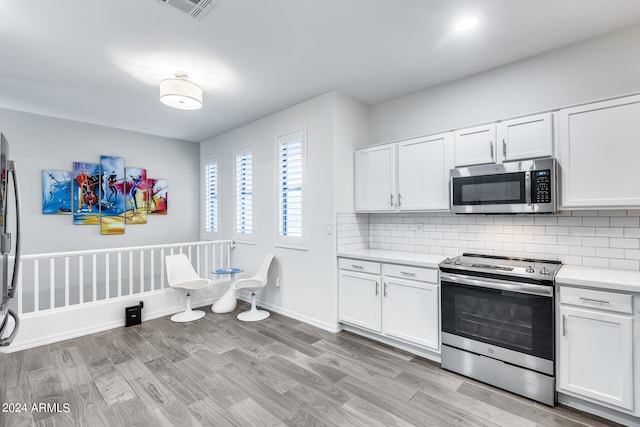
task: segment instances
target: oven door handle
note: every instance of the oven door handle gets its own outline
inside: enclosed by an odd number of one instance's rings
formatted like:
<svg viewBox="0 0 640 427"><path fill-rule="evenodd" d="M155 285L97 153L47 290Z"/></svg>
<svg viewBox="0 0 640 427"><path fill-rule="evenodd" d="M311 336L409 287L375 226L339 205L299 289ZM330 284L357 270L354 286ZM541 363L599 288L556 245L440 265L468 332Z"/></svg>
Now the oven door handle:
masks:
<svg viewBox="0 0 640 427"><path fill-rule="evenodd" d="M448 282L455 284L465 285L483 288L488 288L497 290L528 294L549 297L553 297L553 287L549 286L530 284L519 282L508 282L485 278L480 279L476 277L458 274L453 275L448 273L441 272L440 275L441 284Z"/></svg>

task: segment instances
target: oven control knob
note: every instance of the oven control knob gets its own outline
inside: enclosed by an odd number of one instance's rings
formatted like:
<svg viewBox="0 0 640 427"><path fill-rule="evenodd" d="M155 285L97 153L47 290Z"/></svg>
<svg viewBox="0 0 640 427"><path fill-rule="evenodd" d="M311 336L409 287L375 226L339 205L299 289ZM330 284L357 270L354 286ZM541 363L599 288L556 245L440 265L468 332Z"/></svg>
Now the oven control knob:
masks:
<svg viewBox="0 0 640 427"><path fill-rule="evenodd" d="M543 267L541 271L540 270L540 274L544 275L546 275L544 276L549 275L550 271L545 268L547 267Z"/></svg>
<svg viewBox="0 0 640 427"><path fill-rule="evenodd" d="M446 258L444 261L444 264L451 264L451 262L452 262L450 258Z"/></svg>
<svg viewBox="0 0 640 427"><path fill-rule="evenodd" d="M461 265L462 263L461 259L459 258L457 258L454 262L455 265Z"/></svg>
<svg viewBox="0 0 640 427"><path fill-rule="evenodd" d="M533 267L531 266L527 266L529 267L526 267L525 271L528 273L534 273L535 271Z"/></svg>

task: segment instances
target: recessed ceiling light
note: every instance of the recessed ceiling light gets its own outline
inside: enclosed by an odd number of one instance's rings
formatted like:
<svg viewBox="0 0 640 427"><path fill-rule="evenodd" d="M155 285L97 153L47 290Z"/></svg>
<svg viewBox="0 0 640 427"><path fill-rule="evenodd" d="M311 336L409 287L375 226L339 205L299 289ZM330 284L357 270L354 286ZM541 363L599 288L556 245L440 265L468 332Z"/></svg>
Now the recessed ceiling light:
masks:
<svg viewBox="0 0 640 427"><path fill-rule="evenodd" d="M478 22L477 18L472 17L468 17L458 21L455 27L456 30L462 32L467 31L477 26Z"/></svg>

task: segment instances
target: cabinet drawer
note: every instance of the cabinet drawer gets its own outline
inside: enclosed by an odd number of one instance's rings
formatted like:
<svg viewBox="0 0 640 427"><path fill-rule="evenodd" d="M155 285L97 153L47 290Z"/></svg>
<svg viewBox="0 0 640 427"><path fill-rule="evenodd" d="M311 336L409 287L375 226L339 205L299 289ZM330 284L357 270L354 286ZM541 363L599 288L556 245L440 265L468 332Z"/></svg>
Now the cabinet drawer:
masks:
<svg viewBox="0 0 640 427"><path fill-rule="evenodd" d="M577 288L562 286L560 288L560 303L603 310L630 314L633 313L632 304L632 295L597 290Z"/></svg>
<svg viewBox="0 0 640 427"><path fill-rule="evenodd" d="M383 264L383 275L391 277L396 277L406 279L422 281L438 284L438 271L434 269L407 266L390 264Z"/></svg>
<svg viewBox="0 0 640 427"><path fill-rule="evenodd" d="M380 263L368 261L353 259L343 258L339 258L339 268L343 270L357 271L366 273L379 274L381 273L381 268Z"/></svg>

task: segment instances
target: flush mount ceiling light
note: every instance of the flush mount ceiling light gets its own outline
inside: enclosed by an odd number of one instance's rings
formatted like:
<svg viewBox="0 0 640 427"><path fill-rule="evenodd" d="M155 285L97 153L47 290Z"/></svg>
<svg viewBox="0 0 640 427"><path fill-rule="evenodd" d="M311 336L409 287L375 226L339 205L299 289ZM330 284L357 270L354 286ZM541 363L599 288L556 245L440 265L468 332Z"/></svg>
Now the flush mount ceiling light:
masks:
<svg viewBox="0 0 640 427"><path fill-rule="evenodd" d="M477 18L472 17L468 17L463 19L459 20L455 26L455 29L460 32L468 31L469 30L477 26L478 22Z"/></svg>
<svg viewBox="0 0 640 427"><path fill-rule="evenodd" d="M179 109L190 110L200 109L202 107L203 93L201 88L194 83L188 80L188 74L184 72L175 72L175 78L165 79L160 82L160 98L161 102L171 107Z"/></svg>

